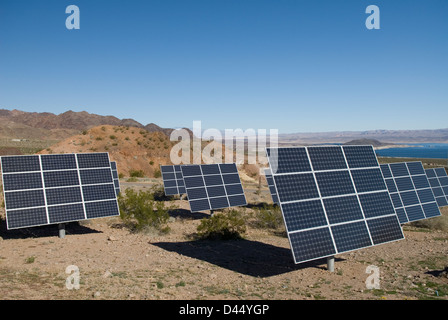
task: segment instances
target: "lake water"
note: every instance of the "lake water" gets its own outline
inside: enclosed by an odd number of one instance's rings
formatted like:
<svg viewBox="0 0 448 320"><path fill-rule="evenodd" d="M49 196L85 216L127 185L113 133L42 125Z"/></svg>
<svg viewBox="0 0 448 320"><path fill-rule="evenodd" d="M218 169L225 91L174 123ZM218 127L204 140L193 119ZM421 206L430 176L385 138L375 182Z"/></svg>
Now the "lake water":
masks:
<svg viewBox="0 0 448 320"><path fill-rule="evenodd" d="M448 159L448 143L423 143L419 144L403 144L410 147L390 148L386 149L376 150L377 156L394 157L421 158L446 159Z"/></svg>

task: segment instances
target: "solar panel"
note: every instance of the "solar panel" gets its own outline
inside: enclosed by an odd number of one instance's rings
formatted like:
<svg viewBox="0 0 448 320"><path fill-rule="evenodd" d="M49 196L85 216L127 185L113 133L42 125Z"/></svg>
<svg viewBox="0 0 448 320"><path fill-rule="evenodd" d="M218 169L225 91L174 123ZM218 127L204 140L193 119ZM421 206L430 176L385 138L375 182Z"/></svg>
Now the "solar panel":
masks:
<svg viewBox="0 0 448 320"><path fill-rule="evenodd" d="M165 195L181 195L186 193L184 182L180 165L164 165L160 166L161 170L164 187Z"/></svg>
<svg viewBox="0 0 448 320"><path fill-rule="evenodd" d="M113 179L116 196L118 196L119 195L121 191L120 187L119 178L117 167L117 163L115 161L111 161L110 164L112 172Z"/></svg>
<svg viewBox="0 0 448 320"><path fill-rule="evenodd" d="M300 263L358 249L398 240L404 238L402 231L372 146L331 146L325 147L267 148L267 154L274 183L291 247L295 263Z"/></svg>
<svg viewBox="0 0 448 320"><path fill-rule="evenodd" d="M278 203L278 199L277 194L274 183L273 178L271 172L269 168L268 168L264 170L266 179L267 181L268 187L270 191L271 197L274 203Z"/></svg>
<svg viewBox="0 0 448 320"><path fill-rule="evenodd" d="M7 156L1 157L1 163L6 215L7 229L14 229L44 225L69 222L102 217L119 215L119 211L108 153L89 153L82 154L41 155L23 156Z"/></svg>
<svg viewBox="0 0 448 320"><path fill-rule="evenodd" d="M448 206L448 176L444 168L433 168L431 169L426 169L425 172L434 195L436 201L439 207Z"/></svg>
<svg viewBox="0 0 448 320"><path fill-rule="evenodd" d="M401 224L433 217L441 215L435 198L431 191L431 187L421 162L413 161L415 162L408 162L385 164L380 166L393 203L398 217Z"/></svg>
<svg viewBox="0 0 448 320"><path fill-rule="evenodd" d="M192 165L185 165L181 166L182 173L185 185L186 192L188 196L191 212L196 212L206 210L214 210L229 207L246 205L247 203L237 169L236 164L214 164Z"/></svg>

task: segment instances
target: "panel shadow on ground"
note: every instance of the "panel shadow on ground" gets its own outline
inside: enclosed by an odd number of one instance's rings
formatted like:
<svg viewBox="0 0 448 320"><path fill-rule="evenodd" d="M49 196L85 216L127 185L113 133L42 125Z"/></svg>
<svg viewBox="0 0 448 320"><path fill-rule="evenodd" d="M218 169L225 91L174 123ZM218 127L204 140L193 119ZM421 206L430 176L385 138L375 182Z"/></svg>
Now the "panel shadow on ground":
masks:
<svg viewBox="0 0 448 320"><path fill-rule="evenodd" d="M165 250L200 260L205 261L223 268L243 274L258 277L269 277L305 268L312 267L326 268L326 259L321 259L301 264L295 265L289 248L284 248L250 240L243 239L239 240L215 241L202 240L198 241L176 242L166 242L150 243Z"/></svg>

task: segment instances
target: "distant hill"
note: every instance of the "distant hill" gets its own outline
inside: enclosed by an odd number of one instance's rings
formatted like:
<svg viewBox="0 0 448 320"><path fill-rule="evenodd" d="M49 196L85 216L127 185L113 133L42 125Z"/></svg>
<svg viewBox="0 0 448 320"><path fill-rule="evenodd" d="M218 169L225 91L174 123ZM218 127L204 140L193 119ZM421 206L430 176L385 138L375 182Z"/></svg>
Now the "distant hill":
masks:
<svg viewBox="0 0 448 320"><path fill-rule="evenodd" d="M119 119L113 116L105 116L89 113L85 111L79 112L67 111L58 115L46 112L26 112L18 110L14 110L0 109L0 138L33 139L60 140L71 136L99 125L107 125L142 128L150 132L161 132L169 136L174 129L168 128L162 128L153 123L144 125L133 119Z"/></svg>
<svg viewBox="0 0 448 320"><path fill-rule="evenodd" d="M346 145L371 145L375 147L379 147L391 145L391 143L383 143L377 140L373 139L355 139L357 140L352 140L345 143L343 144Z"/></svg>

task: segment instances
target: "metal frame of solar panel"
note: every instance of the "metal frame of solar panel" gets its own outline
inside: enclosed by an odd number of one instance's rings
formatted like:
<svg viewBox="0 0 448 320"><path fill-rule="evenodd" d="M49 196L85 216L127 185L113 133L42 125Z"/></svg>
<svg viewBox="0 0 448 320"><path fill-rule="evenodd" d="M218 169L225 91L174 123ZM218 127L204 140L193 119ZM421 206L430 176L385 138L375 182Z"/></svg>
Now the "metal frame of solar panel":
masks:
<svg viewBox="0 0 448 320"><path fill-rule="evenodd" d="M268 168L264 170L265 176L271 196L273 203L276 204L278 203L278 199L273 179L271 172L269 168Z"/></svg>
<svg viewBox="0 0 448 320"><path fill-rule="evenodd" d="M205 210L213 210L236 206L240 206L247 205L247 203L235 162L230 164L213 164L191 165L182 165L181 168L191 212L197 212Z"/></svg>
<svg viewBox="0 0 448 320"><path fill-rule="evenodd" d="M438 167L440 168L435 168L425 169L425 172L437 203L439 207L448 206L448 177L447 173L443 167Z"/></svg>
<svg viewBox="0 0 448 320"><path fill-rule="evenodd" d="M116 197L108 153L86 153L82 154L65 154L14 156L1 156L1 165L6 214L7 230L53 224L61 224L69 222L119 215L119 210Z"/></svg>
<svg viewBox="0 0 448 320"><path fill-rule="evenodd" d="M160 165L162 176L164 187L165 195L169 196L170 195L181 195L186 193L185 185L181 170L180 165Z"/></svg>
<svg viewBox="0 0 448 320"><path fill-rule="evenodd" d="M118 196L119 195L121 191L120 187L119 178L118 174L117 165L116 161L112 161L110 162L112 173L115 190L116 196Z"/></svg>
<svg viewBox="0 0 448 320"><path fill-rule="evenodd" d="M381 164L381 169L399 220L401 224L414 221L440 216L441 214L434 196L424 169L422 163L417 161L405 162L385 164Z"/></svg>
<svg viewBox="0 0 448 320"><path fill-rule="evenodd" d="M266 151L295 263L300 263L321 258L334 256L336 254L399 240L404 238L403 233L389 195L375 154L372 146L319 146L315 147L267 148Z"/></svg>

